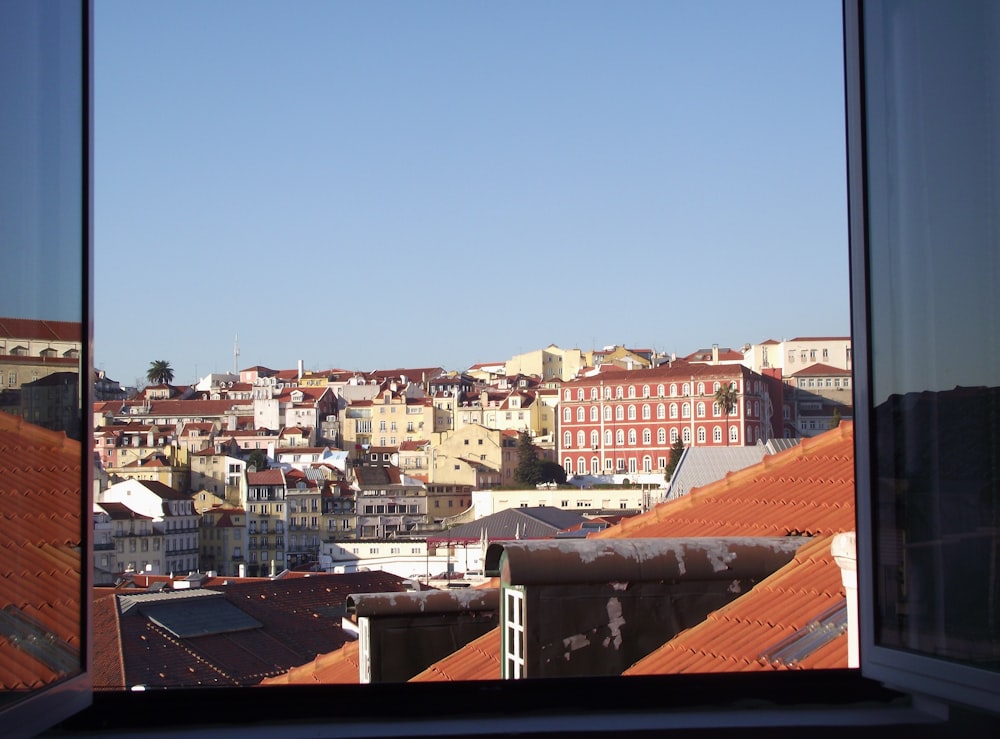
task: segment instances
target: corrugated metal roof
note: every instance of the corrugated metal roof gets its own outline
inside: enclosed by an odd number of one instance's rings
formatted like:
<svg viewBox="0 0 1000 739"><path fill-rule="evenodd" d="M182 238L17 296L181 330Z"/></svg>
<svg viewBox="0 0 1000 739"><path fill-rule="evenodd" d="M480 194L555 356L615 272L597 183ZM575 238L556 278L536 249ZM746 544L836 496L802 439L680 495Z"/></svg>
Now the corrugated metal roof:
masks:
<svg viewBox="0 0 1000 739"><path fill-rule="evenodd" d="M764 446L709 447L691 446L686 449L670 482L669 499L676 499L695 489L724 478L727 473L746 468L761 461L768 451Z"/></svg>

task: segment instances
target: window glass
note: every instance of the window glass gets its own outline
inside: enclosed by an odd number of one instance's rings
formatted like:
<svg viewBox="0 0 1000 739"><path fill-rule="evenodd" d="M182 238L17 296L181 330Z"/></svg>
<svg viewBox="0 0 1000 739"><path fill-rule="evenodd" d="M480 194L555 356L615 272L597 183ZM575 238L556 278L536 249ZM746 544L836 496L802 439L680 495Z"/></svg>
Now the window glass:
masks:
<svg viewBox="0 0 1000 739"><path fill-rule="evenodd" d="M106 546L92 564L80 560L91 521L81 483L86 475L82 405L88 401L89 374L80 371L89 364L89 341L82 328L90 321L83 275L89 243L85 143L88 139L83 44L88 30L80 4L11 0L0 4L0 289L1 344L11 351L0 351L0 377L5 378L0 417L0 499L4 500L0 529L11 575L2 577L0 633L0 707L13 710L15 733L32 734L48 722L68 715L90 700L77 691L46 691L54 686L80 685L84 667L86 632L80 594L92 565L99 570L108 555ZM47 515L22 518L30 509L13 501L29 497ZM20 699L42 697L19 712Z"/></svg>
<svg viewBox="0 0 1000 739"><path fill-rule="evenodd" d="M1000 318L1000 249L1000 109L1000 8L992 3L941 4L888 2L866 5L865 24L867 265L869 270L871 508L876 563L874 585L874 644L994 672L1000 669L1000 348L996 327Z"/></svg>

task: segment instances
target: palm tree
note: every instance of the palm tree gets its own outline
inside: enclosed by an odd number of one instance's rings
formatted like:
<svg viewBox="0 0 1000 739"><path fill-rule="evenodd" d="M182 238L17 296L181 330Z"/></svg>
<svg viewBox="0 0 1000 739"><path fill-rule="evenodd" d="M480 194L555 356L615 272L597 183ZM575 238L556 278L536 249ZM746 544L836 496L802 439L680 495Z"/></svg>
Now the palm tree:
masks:
<svg viewBox="0 0 1000 739"><path fill-rule="evenodd" d="M168 361L164 360L155 360L151 362L146 374L146 380L152 384L170 384L174 378L174 373Z"/></svg>
<svg viewBox="0 0 1000 739"><path fill-rule="evenodd" d="M730 383L722 383L714 394L714 401L724 415L726 424L726 445L729 445L728 419L729 415L736 406L738 399L738 393Z"/></svg>

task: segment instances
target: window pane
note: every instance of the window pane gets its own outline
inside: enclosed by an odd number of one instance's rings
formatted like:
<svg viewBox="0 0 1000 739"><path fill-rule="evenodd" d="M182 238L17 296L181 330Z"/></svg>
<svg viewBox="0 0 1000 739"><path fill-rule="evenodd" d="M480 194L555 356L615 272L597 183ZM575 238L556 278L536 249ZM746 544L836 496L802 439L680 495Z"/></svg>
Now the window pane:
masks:
<svg viewBox="0 0 1000 739"><path fill-rule="evenodd" d="M87 248L85 87L84 46L86 14L81 3L43 3L32 0L11 0L0 4L0 227L0 377L5 378L0 394L0 537L8 551L0 570L0 706L13 712L3 717L24 734L32 734L87 704L89 697L75 690L82 687L86 646L83 603L85 532L91 521L84 515L82 406L87 397L89 355L86 337L84 258ZM108 560L107 550L94 564Z"/></svg>
<svg viewBox="0 0 1000 739"><path fill-rule="evenodd" d="M1000 283L1000 111L1000 8L991 3L931 4L888 2L865 5L865 59L870 295L872 485L875 553L875 643L995 671L1000 665L1000 339L996 333L1000 308L995 286Z"/></svg>

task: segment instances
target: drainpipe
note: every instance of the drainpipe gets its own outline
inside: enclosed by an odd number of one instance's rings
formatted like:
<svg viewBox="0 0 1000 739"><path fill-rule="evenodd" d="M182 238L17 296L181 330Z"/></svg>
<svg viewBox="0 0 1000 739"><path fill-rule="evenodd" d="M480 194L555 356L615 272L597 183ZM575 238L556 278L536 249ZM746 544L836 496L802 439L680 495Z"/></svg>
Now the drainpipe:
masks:
<svg viewBox="0 0 1000 739"><path fill-rule="evenodd" d="M847 604L848 648L848 667L855 668L859 667L859 643L857 575L856 532L846 532L835 535L831 547L831 553L840 568Z"/></svg>

